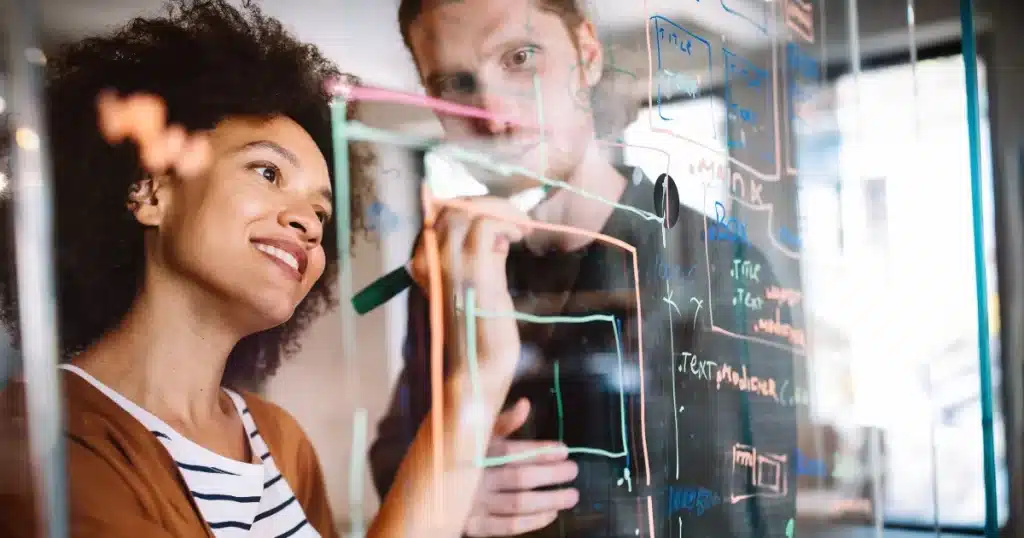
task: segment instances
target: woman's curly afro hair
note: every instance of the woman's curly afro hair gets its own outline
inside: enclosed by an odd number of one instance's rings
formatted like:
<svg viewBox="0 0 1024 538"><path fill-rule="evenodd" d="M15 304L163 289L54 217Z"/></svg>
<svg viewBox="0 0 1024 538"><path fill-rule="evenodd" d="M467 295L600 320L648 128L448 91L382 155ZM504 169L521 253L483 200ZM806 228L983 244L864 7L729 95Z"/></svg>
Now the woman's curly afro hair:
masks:
<svg viewBox="0 0 1024 538"><path fill-rule="evenodd" d="M96 97L103 89L112 89L122 95L139 92L156 94L166 101L169 121L193 130L210 129L226 117L289 117L303 127L317 143L333 172L330 101L324 82L342 74L313 46L299 42L276 20L266 16L247 0L239 10L221 0L174 0L163 18L136 18L114 34L86 39L65 47L47 63L46 72L49 141L53 166L57 293L61 355L66 359L85 349L121 321L133 303L144 268L143 229L126 207L127 197L133 184L143 177L134 144L107 145L98 130ZM337 240L332 226L327 227L323 241L329 267L286 324L245 338L231 351L223 383L240 388L256 388L278 368L282 358L298 350L298 337L316 316L337 305L330 286L337 269ZM0 264L0 315L17 340L19 335L10 196L0 200L0 241L8 262ZM365 175L374 160L367 148L350 145L352 229L364 230L358 209L371 184Z"/></svg>

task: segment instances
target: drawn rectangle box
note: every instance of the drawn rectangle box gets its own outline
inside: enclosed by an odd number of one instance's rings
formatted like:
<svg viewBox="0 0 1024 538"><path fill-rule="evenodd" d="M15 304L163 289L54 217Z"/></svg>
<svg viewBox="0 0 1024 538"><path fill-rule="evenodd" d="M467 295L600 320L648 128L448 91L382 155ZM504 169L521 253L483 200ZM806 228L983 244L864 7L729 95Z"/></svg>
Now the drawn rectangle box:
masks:
<svg viewBox="0 0 1024 538"><path fill-rule="evenodd" d="M815 95L821 86L824 75L820 60L807 52L799 44L790 42L785 46L786 68L786 100L790 122L794 125L803 125L810 121L809 116L813 113L807 109L812 106Z"/></svg>
<svg viewBox="0 0 1024 538"><path fill-rule="evenodd" d="M569 453L586 453L600 455L607 457L629 457L628 433L626 427L625 390L626 381L624 379L625 374L624 363L624 350L621 345L621 336L616 319L602 320L586 321L586 323L610 323L611 329L616 336L617 346L617 375L620 386L619 397L619 428L618 437L622 445L622 450L618 451L596 447L587 447L569 446ZM561 384L561 375L557 370L555 382ZM559 420L564 421L566 416L560 416ZM559 323L568 323L564 319ZM563 425L559 424L560 431Z"/></svg>
<svg viewBox="0 0 1024 538"><path fill-rule="evenodd" d="M784 466L784 461L780 461L776 458L762 455L758 455L757 460L757 488L763 491L776 494L783 493L785 479Z"/></svg>
<svg viewBox="0 0 1024 538"><path fill-rule="evenodd" d="M673 118L667 116L661 104L677 96L696 98L704 85L712 80L712 47L708 40L688 30L682 26L660 15L650 17L653 34L651 38L655 45L653 62L656 66L654 87L656 99L655 103L658 116L661 120L670 122ZM708 119L717 138L719 134L712 103L708 103Z"/></svg>
<svg viewBox="0 0 1024 538"><path fill-rule="evenodd" d="M749 445L735 444L732 450L732 474L730 478L731 496L729 500L733 503L753 497L782 497L788 494L787 463L787 457L781 454L759 453L756 448Z"/></svg>
<svg viewBox="0 0 1024 538"><path fill-rule="evenodd" d="M757 477L756 450L751 446L737 444L732 451L732 466L731 489L734 495L739 494L745 494L753 490L757 482Z"/></svg>
<svg viewBox="0 0 1024 538"><path fill-rule="evenodd" d="M774 151L768 151L769 146L774 148L775 142L772 138L774 134L771 127L776 119L772 101L771 74L767 69L758 66L749 59L723 47L724 79L724 93L727 110L727 124L742 134L730 137L729 146L735 148L743 148L751 146L761 147L756 156L770 169L776 167ZM748 139L754 140L759 139L762 143L751 143ZM755 167L754 163L746 163Z"/></svg>
<svg viewBox="0 0 1024 538"><path fill-rule="evenodd" d="M628 381L625 376L623 338L618 318L607 314L599 314L576 316L554 316L534 315L517 312L479 312L476 317L489 317L508 316L527 323L609 323L616 342L617 380L620 386L618 411L619 419L618 438L622 445L622 451L609 450L604 448L568 445L569 454L589 454L614 459L632 457L629 447L625 401L625 386ZM485 458L484 463L488 466L528 459L533 453L527 452L507 455L499 458ZM551 389L556 395L561 393L557 388L561 383L560 373L555 362L554 382L556 386ZM632 249L623 249L635 264L636 251ZM639 282L633 281L633 292L639 295ZM475 339L475 334L467 331L466 340ZM559 416L559 432L563 427L564 416ZM630 480L626 474L619 481ZM598 240L608 240L606 236L599 236ZM560 415L562 406L559 400L558 407ZM638 326L637 331L643 331L642 326ZM470 360L475 362L475 357L471 356Z"/></svg>

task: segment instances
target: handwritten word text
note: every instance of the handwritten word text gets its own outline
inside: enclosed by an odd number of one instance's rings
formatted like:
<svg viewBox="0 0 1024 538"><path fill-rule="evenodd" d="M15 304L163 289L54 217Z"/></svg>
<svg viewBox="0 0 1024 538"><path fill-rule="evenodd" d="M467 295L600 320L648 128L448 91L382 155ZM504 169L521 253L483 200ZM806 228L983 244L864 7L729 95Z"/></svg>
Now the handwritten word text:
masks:
<svg viewBox="0 0 1024 538"><path fill-rule="evenodd" d="M806 342L804 330L795 328L790 324L782 322L780 308L775 308L775 319L758 319L753 326L754 331L760 333L766 333L785 338L794 346L802 347L806 346Z"/></svg>
<svg viewBox="0 0 1024 538"><path fill-rule="evenodd" d="M665 69L664 71L666 75L670 95L684 94L692 98L697 98L700 86L700 76L695 77L685 73L678 73Z"/></svg>
<svg viewBox="0 0 1024 538"><path fill-rule="evenodd" d="M706 241L725 241L734 242L742 244L749 244L747 233L747 228L745 222L734 217L730 217L726 220L725 206L719 202L715 202L715 207L716 219L714 223L708 225Z"/></svg>
<svg viewBox="0 0 1024 538"><path fill-rule="evenodd" d="M786 304L791 307L794 306L802 300L802 292L787 288L783 288L776 286L770 286L765 291L765 298L768 300L772 300L777 301L781 304Z"/></svg>
<svg viewBox="0 0 1024 538"><path fill-rule="evenodd" d="M764 298L756 296L747 291L742 288L736 288L736 295L732 301L732 305L741 305L752 311L760 311L764 304Z"/></svg>
<svg viewBox="0 0 1024 538"><path fill-rule="evenodd" d="M730 194L753 205L764 205L761 195L763 184L755 181L748 181L740 171L730 170L725 164L717 163L702 158L696 165L690 165L691 174L710 172L712 178L721 181L729 181Z"/></svg>
<svg viewBox="0 0 1024 538"><path fill-rule="evenodd" d="M704 379L711 380L713 375L713 368L718 365L716 362L703 360L699 360L697 355L687 352L683 352L679 354L683 357L682 363L679 367L679 371L693 375L700 379ZM689 367L687 370L687 358L689 358Z"/></svg>
<svg viewBox="0 0 1024 538"><path fill-rule="evenodd" d="M670 486L669 491L669 514L675 513L681 510L692 512L699 516L703 515L706 510L721 504L722 499L719 495L705 488L699 487L684 487Z"/></svg>
<svg viewBox="0 0 1024 538"><path fill-rule="evenodd" d="M741 370L737 371L727 364L723 364L718 370L716 376L717 389L721 389L723 381L732 385L742 391L758 393L764 396L777 400L776 383L773 378L759 378L755 376L748 377L746 366L742 366Z"/></svg>
<svg viewBox="0 0 1024 538"><path fill-rule="evenodd" d="M730 276L737 280L759 282L759 272L761 268L760 264L754 263L740 259L733 259L733 267L730 271Z"/></svg>

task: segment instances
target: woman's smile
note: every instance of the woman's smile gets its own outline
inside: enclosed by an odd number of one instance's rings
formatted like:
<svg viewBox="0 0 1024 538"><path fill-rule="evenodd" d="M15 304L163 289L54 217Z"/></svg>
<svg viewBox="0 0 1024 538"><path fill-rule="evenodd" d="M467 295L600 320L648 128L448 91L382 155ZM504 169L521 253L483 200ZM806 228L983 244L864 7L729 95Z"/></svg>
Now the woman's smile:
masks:
<svg viewBox="0 0 1024 538"><path fill-rule="evenodd" d="M292 279L299 281L303 280L308 262L308 258L304 249L295 243L279 239L256 239L251 241L255 248L269 260L279 267Z"/></svg>

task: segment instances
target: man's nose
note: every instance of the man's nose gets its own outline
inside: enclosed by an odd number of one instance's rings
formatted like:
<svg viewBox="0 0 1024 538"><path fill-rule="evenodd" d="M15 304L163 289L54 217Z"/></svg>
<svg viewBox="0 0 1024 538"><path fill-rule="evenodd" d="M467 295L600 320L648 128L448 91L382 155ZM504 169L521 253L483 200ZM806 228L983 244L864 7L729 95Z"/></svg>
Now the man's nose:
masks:
<svg viewBox="0 0 1024 538"><path fill-rule="evenodd" d="M479 118L475 123L475 127L478 134L491 136L511 134L515 127L514 122L517 115L517 107L512 96L506 95L499 91L481 88L478 94L478 106L488 114L488 118Z"/></svg>

